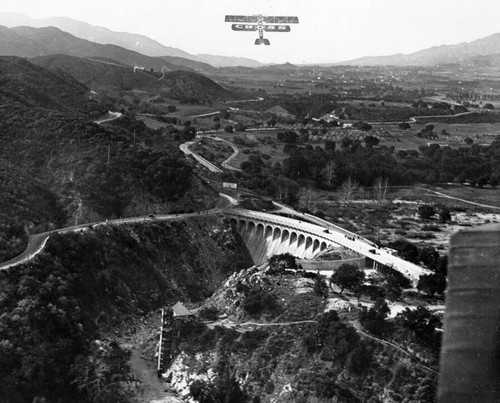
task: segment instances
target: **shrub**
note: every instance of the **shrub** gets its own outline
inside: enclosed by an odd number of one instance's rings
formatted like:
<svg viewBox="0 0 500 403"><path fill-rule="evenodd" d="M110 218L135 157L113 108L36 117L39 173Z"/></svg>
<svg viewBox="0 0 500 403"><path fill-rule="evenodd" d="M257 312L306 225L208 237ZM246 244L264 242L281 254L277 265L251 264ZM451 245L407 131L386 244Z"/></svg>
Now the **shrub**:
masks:
<svg viewBox="0 0 500 403"><path fill-rule="evenodd" d="M262 291L254 291L247 296L242 302L242 308L249 314L253 316L261 314L264 311L270 311L274 310L277 306L276 299L272 294Z"/></svg>
<svg viewBox="0 0 500 403"><path fill-rule="evenodd" d="M207 307L203 307L199 312L199 318L205 320L213 321L217 320L218 316L218 312L219 313L217 308L213 306L209 306Z"/></svg>
<svg viewBox="0 0 500 403"><path fill-rule="evenodd" d="M297 270L296 258L292 255L288 253L283 253L285 254L273 255L269 260L269 267L265 274L273 275L282 274L287 270Z"/></svg>
<svg viewBox="0 0 500 403"><path fill-rule="evenodd" d="M422 219L430 219L436 212L433 206L431 205L425 204L418 207L418 213Z"/></svg>
<svg viewBox="0 0 500 403"><path fill-rule="evenodd" d="M433 224L434 225L424 225L422 228L423 231L432 231L439 232L441 230L438 226Z"/></svg>

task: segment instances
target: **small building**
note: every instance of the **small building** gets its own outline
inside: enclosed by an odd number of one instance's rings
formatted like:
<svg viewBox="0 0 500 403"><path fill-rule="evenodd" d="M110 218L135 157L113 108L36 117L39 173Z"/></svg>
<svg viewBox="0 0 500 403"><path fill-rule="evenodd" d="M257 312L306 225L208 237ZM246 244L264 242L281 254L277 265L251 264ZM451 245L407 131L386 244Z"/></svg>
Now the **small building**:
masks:
<svg viewBox="0 0 500 403"><path fill-rule="evenodd" d="M191 319L195 316L194 315L189 309L185 307L185 305L180 302L177 302L172 308L173 312L173 316L174 320L177 319Z"/></svg>

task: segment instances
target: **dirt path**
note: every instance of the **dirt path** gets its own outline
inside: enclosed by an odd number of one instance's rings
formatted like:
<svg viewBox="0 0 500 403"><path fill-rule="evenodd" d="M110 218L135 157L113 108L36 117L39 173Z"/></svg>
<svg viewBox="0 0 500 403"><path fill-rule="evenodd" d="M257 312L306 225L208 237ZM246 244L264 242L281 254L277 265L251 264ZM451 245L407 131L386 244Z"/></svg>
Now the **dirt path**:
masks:
<svg viewBox="0 0 500 403"><path fill-rule="evenodd" d="M159 313L155 312L140 320L135 326L135 330L125 331L120 341L121 347L131 351L131 356L129 360L129 364L137 381L135 397L135 402L140 403L146 402L155 403L180 403L184 402L179 395L171 390L169 384L157 377L156 364L154 354L158 337L158 333L160 325L161 317Z"/></svg>
<svg viewBox="0 0 500 403"><path fill-rule="evenodd" d="M317 323L317 320L289 321L291 322L273 322L267 323L251 322L237 323L233 322L228 319L224 319L213 322L206 323L207 327L212 329L216 327L216 326L220 326L235 330L241 333L252 331L259 327L287 326L297 325L304 324Z"/></svg>
<svg viewBox="0 0 500 403"><path fill-rule="evenodd" d="M366 337L376 341L380 343L385 344L394 348L395 348L402 353L414 359L418 365L430 372L437 374L438 372L431 368L421 363L419 358L405 350L399 346L391 342L372 336L362 330L361 329L361 324L357 320L349 322L356 330L356 331Z"/></svg>
<svg viewBox="0 0 500 403"><path fill-rule="evenodd" d="M481 207L493 209L500 210L500 207L484 204L479 203L456 197L445 194L437 191L424 188L417 187L417 188L434 194L440 197L442 197L450 199L459 201L465 203Z"/></svg>
<svg viewBox="0 0 500 403"><path fill-rule="evenodd" d="M142 391L141 400L145 402L149 402L153 400L158 400L167 396L165 389L165 384L157 377L155 368L146 359L137 348L133 348L131 357L129 363L136 377L140 383L140 390Z"/></svg>

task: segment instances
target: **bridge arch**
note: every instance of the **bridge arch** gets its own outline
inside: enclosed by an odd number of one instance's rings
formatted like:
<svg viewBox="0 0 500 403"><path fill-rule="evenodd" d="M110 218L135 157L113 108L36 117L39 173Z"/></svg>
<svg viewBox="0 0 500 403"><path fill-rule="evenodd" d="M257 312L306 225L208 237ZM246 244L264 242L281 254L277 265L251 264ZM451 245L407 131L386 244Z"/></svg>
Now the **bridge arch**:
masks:
<svg viewBox="0 0 500 403"><path fill-rule="evenodd" d="M282 243L286 244L288 242L290 234L288 230L286 229L282 231Z"/></svg>
<svg viewBox="0 0 500 403"><path fill-rule="evenodd" d="M301 258L309 258L333 245L341 245L369 258L378 263L392 266L406 275L410 276L415 283L421 273L426 272L423 268L395 256L383 250L374 253L374 243L361 237L348 237L349 231L332 225L327 228L293 218L280 216L272 214L241 209L229 209L224 211L224 215L232 219L231 223L237 223L238 230L250 251L249 243L254 243L254 249L259 251L261 260L254 262L258 264L265 262L272 254L287 252ZM258 231L259 237L255 236Z"/></svg>
<svg viewBox="0 0 500 403"><path fill-rule="evenodd" d="M255 230L256 226L255 222L251 221L249 221L246 227L247 227L247 230L248 234L253 235Z"/></svg>
<svg viewBox="0 0 500 403"><path fill-rule="evenodd" d="M256 231L254 236L261 237L263 237L264 233L264 224L260 223L256 225Z"/></svg>
<svg viewBox="0 0 500 403"><path fill-rule="evenodd" d="M320 241L317 239L316 238L313 242L313 246L312 251L313 255L320 247Z"/></svg>

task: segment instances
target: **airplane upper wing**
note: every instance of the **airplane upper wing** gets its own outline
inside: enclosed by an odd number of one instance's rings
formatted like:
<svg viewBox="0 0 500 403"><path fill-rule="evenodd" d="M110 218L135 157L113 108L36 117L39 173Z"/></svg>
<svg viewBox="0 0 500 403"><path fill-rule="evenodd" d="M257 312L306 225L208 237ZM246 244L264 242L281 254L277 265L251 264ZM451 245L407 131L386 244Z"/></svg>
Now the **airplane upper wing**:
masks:
<svg viewBox="0 0 500 403"><path fill-rule="evenodd" d="M299 23L299 21L298 17L294 16L263 16L264 20L266 23L277 24L282 24Z"/></svg>
<svg viewBox="0 0 500 403"><path fill-rule="evenodd" d="M255 15L251 16L231 15L226 15L225 18L225 22L233 22L252 23L257 23L258 21L258 16Z"/></svg>
<svg viewBox="0 0 500 403"><path fill-rule="evenodd" d="M299 23L298 17L294 16L263 16L263 21L270 24L284 24ZM250 16L234 15L225 15L225 22L229 22L252 23L259 23L259 16L255 15Z"/></svg>

